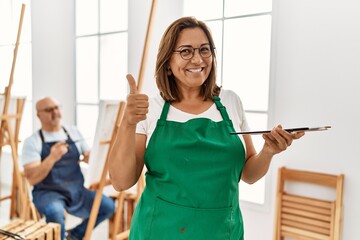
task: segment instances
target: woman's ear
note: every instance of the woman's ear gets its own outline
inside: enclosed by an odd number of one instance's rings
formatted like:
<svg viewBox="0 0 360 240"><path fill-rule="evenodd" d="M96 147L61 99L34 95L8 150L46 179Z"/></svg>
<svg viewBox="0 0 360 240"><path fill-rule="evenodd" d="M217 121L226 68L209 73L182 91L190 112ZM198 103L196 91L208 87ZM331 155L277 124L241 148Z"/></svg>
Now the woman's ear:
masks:
<svg viewBox="0 0 360 240"><path fill-rule="evenodd" d="M172 75L172 72L170 66L167 68L167 75L170 76Z"/></svg>

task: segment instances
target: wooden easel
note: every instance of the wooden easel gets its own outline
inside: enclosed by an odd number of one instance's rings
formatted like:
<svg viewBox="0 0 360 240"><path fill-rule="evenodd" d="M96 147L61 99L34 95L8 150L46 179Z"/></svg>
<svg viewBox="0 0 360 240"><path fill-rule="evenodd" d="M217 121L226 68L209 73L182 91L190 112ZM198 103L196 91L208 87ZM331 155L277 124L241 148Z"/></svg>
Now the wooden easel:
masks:
<svg viewBox="0 0 360 240"><path fill-rule="evenodd" d="M6 86L3 96L4 102L3 110L1 114L0 133L0 158L2 154L2 147L9 145L12 153L13 167L13 177L12 182L11 195L3 197L0 197L0 201L11 199L10 219L17 217L26 220L33 218L31 214L35 214L29 208L32 204L28 195L27 187L20 171L18 163L18 140L20 125L22 117L22 114L25 102L25 98L16 98L16 109L15 113L9 114L9 109L11 98L11 87L12 87L18 49L20 39L23 20L26 5L22 4L19 24L13 59L9 82L8 86ZM16 122L13 125L12 122Z"/></svg>
<svg viewBox="0 0 360 240"><path fill-rule="evenodd" d="M115 223L111 227L111 234L110 232L111 239L116 240L127 239L129 235L129 222L128 225L127 230L118 233L121 228L121 217L122 219L124 201L132 202L127 207L132 207L138 201L145 186L144 172L142 173L138 181L137 186L137 194L134 199L134 197L124 192L120 192L116 199L117 204L118 208L113 217L113 222ZM86 240L90 240L92 231L95 225L96 220L98 213L102 195L104 187L111 182L107 179L108 167L108 163L109 153L108 151L105 163L99 183L93 184L91 188L97 190L90 216L87 227L84 239ZM150 12L145 41L139 74L138 81L138 89L140 92L142 87L144 76L147 56L148 54L150 38L150 34L152 30L154 16L156 3L156 0L152 0L151 10ZM125 107L125 102L120 102L118 113L115 124L112 134L111 140L107 142L104 142L104 144L109 144L109 152L114 143L122 118ZM128 208L128 214L132 214L132 208L129 212ZM128 216L128 219L131 219L131 216Z"/></svg>
<svg viewBox="0 0 360 240"><path fill-rule="evenodd" d="M97 192L94 200L87 227L86 233L84 239L90 239L92 231L93 230L98 213L104 188L106 186L111 184L109 179L107 178L108 172L109 151L113 146L115 142L116 137L121 121L124 112L125 106L125 102L120 102L119 105L114 124L111 134L110 140L101 140L98 144L104 145L108 145L108 149L106 156L105 163L102 170L101 176L99 181L90 185L89 190L97 190ZM119 199L119 196L114 197Z"/></svg>
<svg viewBox="0 0 360 240"><path fill-rule="evenodd" d="M0 197L0 201L10 199L11 203L10 210L10 219L15 217L19 217L23 219L27 219L26 212L26 199L29 199L26 195L25 189L24 180L21 174L18 163L18 138L19 130L23 108L25 102L25 98L20 98L16 99L10 99L16 101L16 112L12 114L1 114L0 140L0 158L2 154L2 147L6 146L10 146L12 155L13 165L13 171L11 191L10 195L2 197ZM14 130L11 122L15 121L15 126ZM6 97L4 100L6 106Z"/></svg>

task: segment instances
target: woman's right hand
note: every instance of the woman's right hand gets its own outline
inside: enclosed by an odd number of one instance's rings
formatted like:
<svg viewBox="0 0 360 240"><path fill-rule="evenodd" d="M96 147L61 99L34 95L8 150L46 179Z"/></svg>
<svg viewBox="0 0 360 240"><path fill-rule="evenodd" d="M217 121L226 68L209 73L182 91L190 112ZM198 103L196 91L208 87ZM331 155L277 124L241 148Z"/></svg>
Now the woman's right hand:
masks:
<svg viewBox="0 0 360 240"><path fill-rule="evenodd" d="M140 94L136 84L136 82L132 75L128 74L126 77L130 88L123 117L117 133L116 134L116 139L113 146L110 151L108 168L111 182L114 188L118 191L122 191L127 189L134 185L138 180L141 174L144 164L143 158L145 150L146 136L142 134L136 134L136 124L141 121L146 119L149 105L147 94Z"/></svg>
<svg viewBox="0 0 360 240"><path fill-rule="evenodd" d="M126 75L130 89L130 93L127 97L127 102L125 112L124 114L123 121L125 120L128 125L135 125L139 122L146 119L146 115L148 112L149 103L148 100L148 95L139 93L134 77L130 74Z"/></svg>

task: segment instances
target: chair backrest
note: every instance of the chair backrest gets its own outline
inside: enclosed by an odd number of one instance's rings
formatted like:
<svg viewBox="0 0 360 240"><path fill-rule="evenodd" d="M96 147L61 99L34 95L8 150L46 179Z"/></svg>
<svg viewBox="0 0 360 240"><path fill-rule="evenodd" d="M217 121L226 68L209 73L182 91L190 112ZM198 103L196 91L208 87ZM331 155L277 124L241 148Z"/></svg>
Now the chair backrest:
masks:
<svg viewBox="0 0 360 240"><path fill-rule="evenodd" d="M278 170L278 181L276 197L275 227L274 234L274 240L287 239L316 240L338 240L342 239L342 222L343 200L343 190L344 174L336 175L290 169L283 167ZM324 199L318 196L313 197L309 196L309 192L289 193L286 188L285 184L292 182L298 184L310 184L326 188L330 188L335 191L335 199Z"/></svg>

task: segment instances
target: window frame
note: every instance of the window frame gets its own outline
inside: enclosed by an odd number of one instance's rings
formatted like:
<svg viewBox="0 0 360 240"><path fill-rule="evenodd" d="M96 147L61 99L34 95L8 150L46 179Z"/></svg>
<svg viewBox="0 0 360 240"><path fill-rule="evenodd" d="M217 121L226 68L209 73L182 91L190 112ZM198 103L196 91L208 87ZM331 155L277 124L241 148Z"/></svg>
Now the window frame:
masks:
<svg viewBox="0 0 360 240"><path fill-rule="evenodd" d="M274 10L248 14L240 15L225 17L225 8L226 0L219 0L223 2L222 3L222 16L217 18L209 19L204 19L198 18L208 24L215 21L221 21L221 51L219 51L222 55L217 54L218 62L220 58L221 59L219 67L220 69L220 75L218 72L218 82L222 86L224 82L224 45L225 33L224 35L225 27L225 22L229 20L236 19L253 17L266 16L270 16L271 21L270 24L270 33L269 40L270 38L269 54L269 58L268 86L267 109L263 110L247 109L245 105L245 112L247 115L252 114L263 114L267 116L266 127L269 127L270 119L269 109L270 103L271 76L272 50L272 40L273 24L272 11ZM246 200L239 198L241 205L246 207L246 208L259 210L264 211L268 211L270 207L269 199L270 191L270 184L268 179L270 174L271 173L267 173L267 176L265 176L259 181L263 181L263 197L263 201L262 203ZM186 0L184 0L184 9L186 4ZM189 14L195 16L196 18L196 14ZM218 50L220 46L216 46ZM190 15L185 13L184 13L184 15ZM258 152L260 150L257 148ZM273 0L270 1L273 2Z"/></svg>
<svg viewBox="0 0 360 240"><path fill-rule="evenodd" d="M96 93L98 98L94 101L80 101L77 93L78 89L78 64L76 64L75 70L75 74L76 74L74 86L75 90L75 110L76 108L75 120L74 118L76 124L82 132L86 134L88 132L81 128L82 124L79 124L79 112L81 112L80 108L85 108L92 107L96 108L95 112L98 113L99 111L99 105L101 100L115 100L111 98L108 99L101 96L102 90L101 91L102 81L101 69L102 59L102 40L107 37L112 36L118 35L125 34L128 42L128 22L126 27L114 31L112 30L105 31L100 28L104 27L101 23L102 14L101 9L101 0L92 0L97 2L97 28L96 32L90 32L83 34L79 34L76 28L75 35L76 63L79 59L78 52L78 39L84 39L93 37L97 37L97 77L96 75L97 80L96 84L97 88ZM93 142L93 138L95 134L96 124L96 118L93 123L93 134L87 135L85 136L90 144ZM128 11L129 0L122 0L126 7L126 11ZM77 13L79 9L77 3L79 0L76 1L75 12ZM75 20L77 28L79 19L78 19L76 13ZM128 65L128 55L126 51L126 64ZM126 42L125 47L127 51L128 44ZM126 65L126 72L128 67Z"/></svg>

